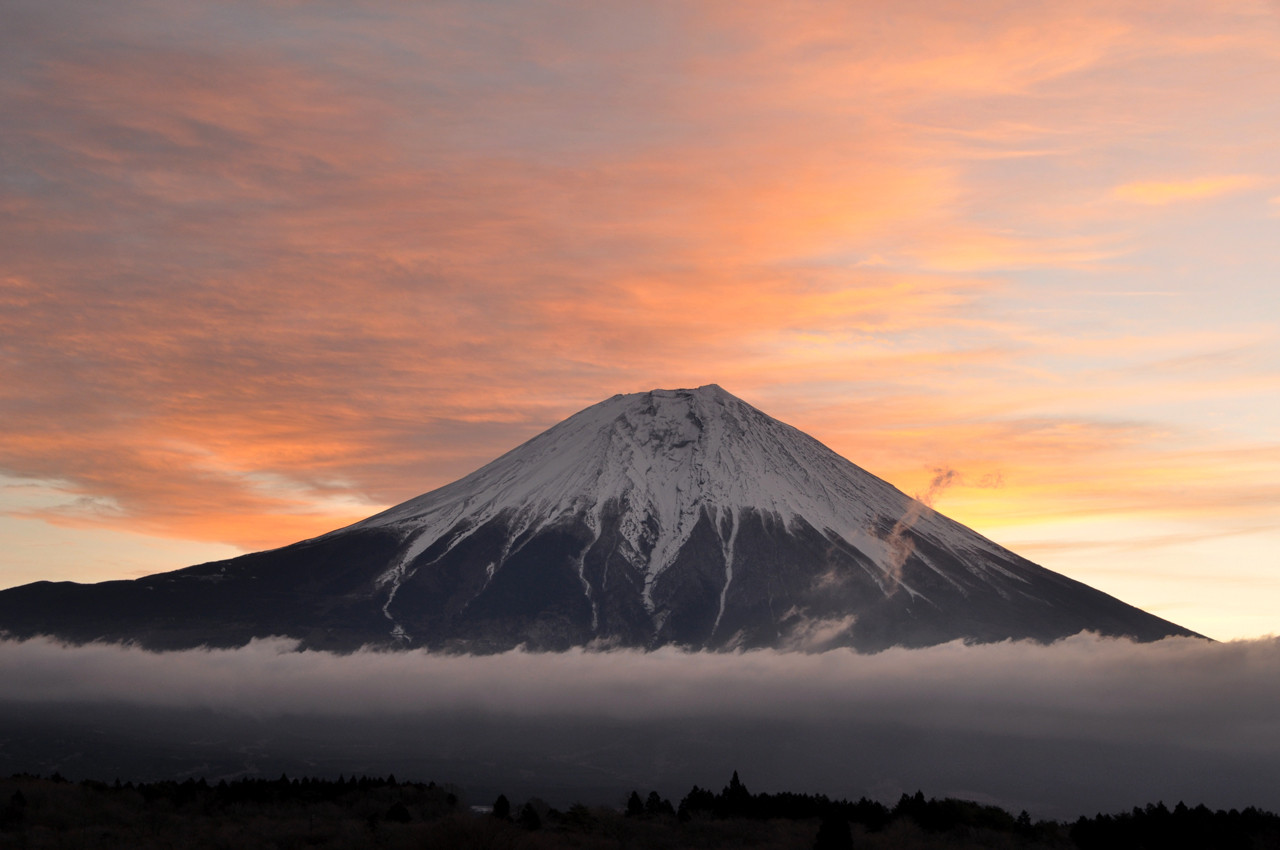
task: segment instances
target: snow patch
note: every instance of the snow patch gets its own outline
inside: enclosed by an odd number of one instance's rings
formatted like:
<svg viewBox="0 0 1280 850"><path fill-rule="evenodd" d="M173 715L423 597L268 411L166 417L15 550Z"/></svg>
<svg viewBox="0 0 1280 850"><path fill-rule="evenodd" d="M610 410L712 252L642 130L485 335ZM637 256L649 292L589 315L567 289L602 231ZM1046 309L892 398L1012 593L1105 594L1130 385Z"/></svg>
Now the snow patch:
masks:
<svg viewBox="0 0 1280 850"><path fill-rule="evenodd" d="M725 568L725 582L720 594L718 612L710 635L714 637L719 628L725 609L727 594L733 578L733 570L734 548L739 527L739 518L737 512L731 512L731 530L727 540L722 540ZM719 530L719 522L716 529Z"/></svg>

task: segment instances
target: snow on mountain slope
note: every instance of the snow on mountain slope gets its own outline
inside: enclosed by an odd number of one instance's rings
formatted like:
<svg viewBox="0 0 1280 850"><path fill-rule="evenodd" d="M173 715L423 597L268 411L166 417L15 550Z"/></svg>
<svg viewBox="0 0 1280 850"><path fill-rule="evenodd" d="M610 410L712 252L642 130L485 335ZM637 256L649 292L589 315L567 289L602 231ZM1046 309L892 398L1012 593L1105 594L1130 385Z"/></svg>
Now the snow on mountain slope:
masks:
<svg viewBox="0 0 1280 850"><path fill-rule="evenodd" d="M452 531L446 553L489 520L505 514L513 518L506 556L514 553L522 540L569 517L584 517L598 537L606 505L622 505L620 525L624 557L645 574L644 606L653 612L652 587L687 541L704 510L720 533L725 569L719 615L733 577L733 552L738 519L745 508L774 516L789 530L800 520L864 553L878 568L870 577L889 595L901 588L914 596L920 594L902 579L903 546L875 530L885 522L915 516L914 531L936 538L949 549L973 553L1003 549L927 509L887 483L847 461L808 435L772 418L713 384L695 389L661 390L613 397L576 414L468 476L352 526L394 528L407 542L400 556L378 581L389 587L387 606L418 557ZM490 575L502 567L501 558L490 566Z"/></svg>
<svg viewBox="0 0 1280 850"><path fill-rule="evenodd" d="M1190 632L1062 575L1041 568L930 509L801 433L713 386L614 396L575 415L464 478L344 529L287 547L125 582L84 585L40 583L0 592L0 631L16 636L51 634L74 640L127 640L162 648L239 645L257 636L292 635L309 647L345 650L367 645L409 645L447 652L488 653L522 647L549 652L578 647L826 649L840 645L866 651L953 641L1054 640L1086 630L1150 640Z"/></svg>

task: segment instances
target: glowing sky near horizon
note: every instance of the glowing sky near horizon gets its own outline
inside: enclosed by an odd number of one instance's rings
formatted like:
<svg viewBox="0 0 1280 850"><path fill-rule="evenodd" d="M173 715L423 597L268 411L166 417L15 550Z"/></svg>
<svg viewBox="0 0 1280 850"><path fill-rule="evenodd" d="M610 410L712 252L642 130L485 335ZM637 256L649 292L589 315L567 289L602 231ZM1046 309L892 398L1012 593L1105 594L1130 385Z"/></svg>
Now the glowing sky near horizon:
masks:
<svg viewBox="0 0 1280 850"><path fill-rule="evenodd" d="M613 393L717 383L910 493L923 492L940 467L959 473L935 507L1031 559L1217 639L1280 633L1280 3L1271 2L811 3L212 3L128 0L118 3L0 0L0 584L130 577L285 543L326 531L455 479L568 415Z"/></svg>

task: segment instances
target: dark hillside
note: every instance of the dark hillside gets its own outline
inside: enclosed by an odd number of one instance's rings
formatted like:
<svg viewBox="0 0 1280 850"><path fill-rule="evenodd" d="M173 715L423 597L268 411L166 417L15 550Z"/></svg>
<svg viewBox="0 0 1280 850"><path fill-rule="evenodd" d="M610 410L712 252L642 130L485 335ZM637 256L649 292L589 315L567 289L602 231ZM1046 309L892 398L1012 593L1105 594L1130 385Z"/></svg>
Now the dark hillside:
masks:
<svg viewBox="0 0 1280 850"><path fill-rule="evenodd" d="M479 807L453 787L368 777L331 780L278 778L144 783L69 782L56 775L48 779L21 775L0 781L0 847L12 848L283 848L474 848L617 850L684 848L750 848L788 850L831 847L948 849L1107 850L1114 848L1202 848L1210 850L1263 850L1280 847L1280 816L1254 809L1222 811L1155 804L1127 813L1081 818L1071 826L1048 821L1033 823L1025 812L1016 817L996 807L957 799L926 799L922 793L903 795L893 807L865 799L854 802L800 793L752 794L736 774L719 793L695 787L676 806L656 793L634 792L615 809L574 805L560 812L536 798L513 803L504 796Z"/></svg>

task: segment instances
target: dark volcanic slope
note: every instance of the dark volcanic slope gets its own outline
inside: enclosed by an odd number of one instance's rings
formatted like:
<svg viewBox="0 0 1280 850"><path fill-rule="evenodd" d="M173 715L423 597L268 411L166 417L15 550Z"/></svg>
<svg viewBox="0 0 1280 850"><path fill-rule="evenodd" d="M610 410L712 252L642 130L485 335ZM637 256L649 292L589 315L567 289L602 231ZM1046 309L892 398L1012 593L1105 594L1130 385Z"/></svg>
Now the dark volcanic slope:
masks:
<svg viewBox="0 0 1280 850"><path fill-rule="evenodd" d="M316 648L352 648L371 642L488 653L521 645L550 650L587 645L793 648L923 646L960 638L986 642L1020 637L1048 641L1084 630L1148 640L1192 633L1027 561L911 499L803 434L715 387L616 396L570 418L465 478L343 530L280 549L127 582L92 585L38 583L0 592L0 628L17 637L47 633L73 640L134 640L151 647L240 644L255 636L290 635Z"/></svg>

